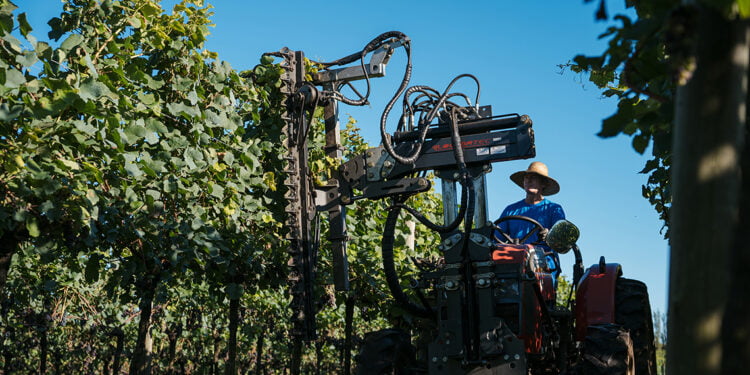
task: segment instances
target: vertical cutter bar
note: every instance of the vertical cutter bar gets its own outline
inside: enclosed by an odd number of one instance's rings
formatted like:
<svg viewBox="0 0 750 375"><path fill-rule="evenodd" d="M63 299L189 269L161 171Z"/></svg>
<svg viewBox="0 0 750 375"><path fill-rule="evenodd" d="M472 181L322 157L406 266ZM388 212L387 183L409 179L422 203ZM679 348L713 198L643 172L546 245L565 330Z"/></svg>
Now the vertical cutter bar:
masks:
<svg viewBox="0 0 750 375"><path fill-rule="evenodd" d="M313 193L309 184L308 176L300 175L300 188L301 208L302 246L303 252L302 263L304 278L304 295L303 306L305 315L304 322L307 339L313 340L317 338L314 299L315 264L313 254L313 239L311 235L310 220L308 213L308 209L313 205L310 201ZM304 53L301 51L295 51L296 69L297 83L295 88L299 88L304 80L305 71L304 60ZM307 172L308 158L308 145L306 139L300 139L301 147L298 147L300 164ZM298 114L298 132L302 132L304 118L303 114Z"/></svg>

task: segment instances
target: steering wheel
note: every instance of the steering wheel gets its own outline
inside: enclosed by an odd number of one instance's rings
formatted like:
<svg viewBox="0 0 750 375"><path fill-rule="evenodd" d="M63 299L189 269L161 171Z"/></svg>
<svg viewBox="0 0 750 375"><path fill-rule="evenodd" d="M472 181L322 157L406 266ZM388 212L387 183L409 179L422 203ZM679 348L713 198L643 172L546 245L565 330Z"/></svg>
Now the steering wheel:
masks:
<svg viewBox="0 0 750 375"><path fill-rule="evenodd" d="M547 231L547 229L539 222L529 217L517 215L513 215L509 216L503 217L494 222L495 231L500 233L506 241L499 238L493 233L493 239L499 242L505 243L520 244L525 243L526 240L535 233L539 233L542 240ZM523 237L519 239L513 238L502 230L499 226L500 223L511 220L519 220L531 223L534 227Z"/></svg>

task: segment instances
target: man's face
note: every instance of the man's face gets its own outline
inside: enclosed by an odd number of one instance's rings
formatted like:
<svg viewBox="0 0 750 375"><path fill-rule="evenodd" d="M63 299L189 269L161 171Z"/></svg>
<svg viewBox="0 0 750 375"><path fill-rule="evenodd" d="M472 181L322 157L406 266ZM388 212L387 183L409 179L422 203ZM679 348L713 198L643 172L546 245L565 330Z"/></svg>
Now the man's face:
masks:
<svg viewBox="0 0 750 375"><path fill-rule="evenodd" d="M527 193L534 194L541 194L546 184L544 178L536 174L529 173L524 176L523 184L524 182L524 189Z"/></svg>

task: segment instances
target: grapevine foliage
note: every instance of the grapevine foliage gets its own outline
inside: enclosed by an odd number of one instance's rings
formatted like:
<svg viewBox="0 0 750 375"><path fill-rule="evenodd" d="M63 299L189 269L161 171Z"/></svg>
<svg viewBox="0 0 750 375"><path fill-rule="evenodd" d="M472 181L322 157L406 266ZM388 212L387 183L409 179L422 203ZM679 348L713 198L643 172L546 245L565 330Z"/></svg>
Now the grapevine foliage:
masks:
<svg viewBox="0 0 750 375"><path fill-rule="evenodd" d="M623 134L632 138L632 148L642 155L651 145L652 158L646 162L640 173L648 174L648 181L642 188L642 195L650 202L664 223L665 237L669 236L669 210L672 201L670 176L672 144L671 133L674 120L674 97L678 83L689 75L694 64L686 59L690 41L687 24L687 14L681 12L677 0L662 0L650 2L626 2L635 10L637 17L619 14L612 17L618 24L609 27L598 38L608 40L608 46L602 54L591 56L577 55L568 66L573 72L586 73L590 81L602 90L603 96L618 99L617 112L603 120L599 136L605 138ZM599 14L605 19L609 16L600 8Z"/></svg>
<svg viewBox="0 0 750 375"><path fill-rule="evenodd" d="M0 0L0 334L0 367L3 373L108 373L130 369L130 373L206 373L226 368L231 350L237 353L235 368L282 372L289 362L289 296L284 289L287 257L279 218L283 217L282 167L280 67L265 57L253 71L239 72L203 46L209 33L211 10L200 1L185 0L166 11L157 0L66 0L62 15L49 21L48 41L42 40L13 2ZM352 292L339 296L330 289L330 257L322 243L319 270L320 340L307 348L303 366L330 372L339 372L344 348L344 298L356 296L354 343L368 331L409 320L388 303L379 250L386 202L359 201L349 209L349 222ZM435 236L418 224L415 249L399 251L397 261L410 273L410 258L431 255ZM351 121L342 134L349 156L368 148ZM440 214L435 194L424 194L409 202L433 219ZM332 164L318 148L310 157L320 181ZM238 301L236 341L230 341L231 300ZM311 144L322 144L321 132L311 132ZM399 229L403 238L408 229L404 221Z"/></svg>

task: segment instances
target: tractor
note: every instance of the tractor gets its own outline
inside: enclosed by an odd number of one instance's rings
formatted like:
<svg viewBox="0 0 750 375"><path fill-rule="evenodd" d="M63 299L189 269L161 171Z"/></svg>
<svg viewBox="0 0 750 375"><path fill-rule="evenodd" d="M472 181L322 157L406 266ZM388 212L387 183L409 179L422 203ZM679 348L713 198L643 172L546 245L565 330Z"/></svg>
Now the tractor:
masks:
<svg viewBox="0 0 750 375"><path fill-rule="evenodd" d="M468 245L464 245L464 233L456 232L446 235L440 246L445 256L445 262L420 275L420 282L414 286L430 293L429 302L424 307L405 300L398 301L412 313L423 317L425 323L413 345L409 333L396 329L388 329L367 334L359 356L359 374L587 374L656 374L653 330L646 286L641 282L622 277L622 268L617 263L607 263L604 258L584 271L580 251L575 244L579 231L572 223L563 220L555 224L546 235L547 243L557 252L563 254L573 250L576 259L573 283L577 297L563 306L558 305L550 268L540 247L533 244L518 244L517 240L502 244L493 233L501 220L525 220L533 223L542 234L546 230L533 219L518 216L503 218L487 226L470 231Z"/></svg>
<svg viewBox="0 0 750 375"><path fill-rule="evenodd" d="M493 115L491 106L479 106L479 80L467 74L456 77L443 92L424 86L407 87L411 75L410 38L394 30L377 36L359 51L332 62L314 62L319 69L311 74L306 69L304 52L286 49L266 54L279 59L283 70L281 90L285 97L284 131L287 150L285 176L287 195L286 218L295 343L316 339L314 289L317 231L311 220L318 212L328 213L336 290L349 290L346 221L346 206L360 199L390 199L382 242L383 272L395 302L419 321L415 330L386 329L366 334L357 358L359 374L605 374L656 375L654 340L647 288L642 282L624 278L621 266L602 259L585 270L577 242L579 231L573 223L563 220L548 229L529 217L514 216L488 221L486 177L495 162L532 158L536 155L531 117L517 114ZM386 65L397 48L406 51L407 65L401 85L383 111L380 122L381 144L347 160L342 160L337 104L365 105L371 78L385 76ZM440 235L439 262L422 261L418 277L404 290L394 263L395 228L403 210ZM308 134L313 111L323 106L327 156L342 161L323 186L315 184L308 168ZM433 223L405 203L408 197L431 189L432 181L425 173L430 171L440 180L444 215L442 224ZM569 296L558 297L551 278L554 268L545 261L549 247L560 254L574 253L573 287ZM526 238L512 238L498 226L506 220L530 221L541 243L524 244ZM474 80L478 86L474 103L467 94L449 91L458 79ZM366 80L367 94L348 99L341 91L354 80ZM395 133L385 130L389 114L403 94L402 110Z"/></svg>

